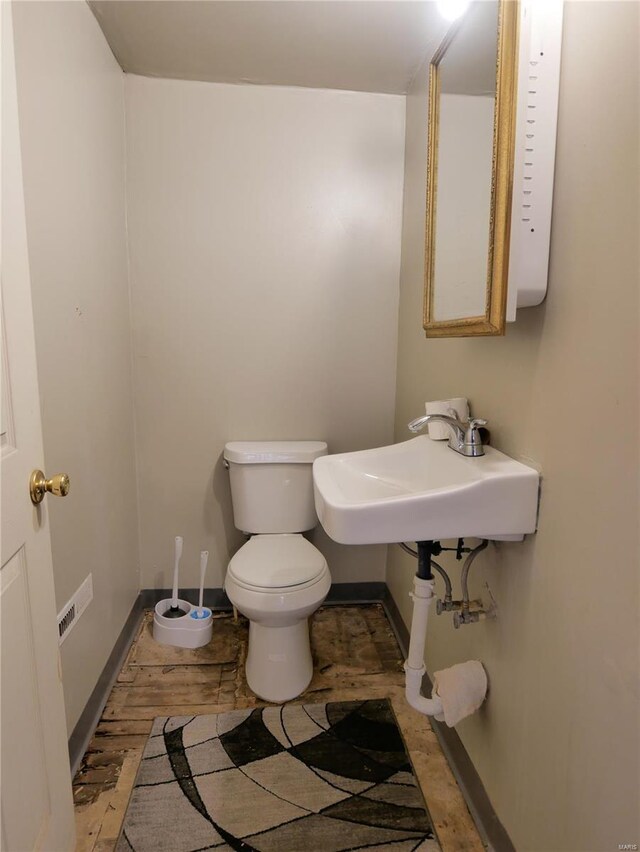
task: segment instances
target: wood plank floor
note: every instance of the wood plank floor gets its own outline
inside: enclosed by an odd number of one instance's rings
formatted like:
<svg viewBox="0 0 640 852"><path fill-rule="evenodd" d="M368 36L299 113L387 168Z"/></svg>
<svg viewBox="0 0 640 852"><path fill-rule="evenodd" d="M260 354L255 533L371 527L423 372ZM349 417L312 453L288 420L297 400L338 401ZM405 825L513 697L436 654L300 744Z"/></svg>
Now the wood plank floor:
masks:
<svg viewBox="0 0 640 852"><path fill-rule="evenodd" d="M156 716L214 713L266 704L249 691L244 675L249 623L241 617L236 623L230 614L216 614L212 641L201 649L189 650L159 645L152 638L152 613L147 611L74 781L78 852L108 852L115 847L148 733ZM404 700L404 678L401 653L381 605L374 604L358 606L328 606L320 609L310 621L315 668L311 686L295 701L330 701L388 697L392 703L443 852L481 852L484 848L456 782L427 719L410 708Z"/></svg>

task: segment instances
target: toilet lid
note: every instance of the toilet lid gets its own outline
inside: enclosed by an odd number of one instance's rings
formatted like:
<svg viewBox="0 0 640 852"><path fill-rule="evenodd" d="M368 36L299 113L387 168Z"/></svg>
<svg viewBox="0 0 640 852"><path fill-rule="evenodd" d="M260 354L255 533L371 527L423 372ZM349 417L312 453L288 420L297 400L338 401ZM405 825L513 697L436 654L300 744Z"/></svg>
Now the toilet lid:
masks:
<svg viewBox="0 0 640 852"><path fill-rule="evenodd" d="M322 554L307 540L301 534L261 534L253 537L236 553L230 562L228 570L239 582L252 586L272 589L302 585L320 576L326 566L326 562Z"/></svg>

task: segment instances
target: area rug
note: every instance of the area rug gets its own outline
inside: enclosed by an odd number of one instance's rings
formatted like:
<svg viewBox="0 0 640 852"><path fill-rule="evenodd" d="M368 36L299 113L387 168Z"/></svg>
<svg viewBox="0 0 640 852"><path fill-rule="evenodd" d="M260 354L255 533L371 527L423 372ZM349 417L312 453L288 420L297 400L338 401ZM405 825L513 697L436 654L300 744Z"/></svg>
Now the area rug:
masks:
<svg viewBox="0 0 640 852"><path fill-rule="evenodd" d="M329 852L381 848L387 852L438 852L439 847L389 702L385 699L246 709L215 715L156 718L146 747L117 846L117 852L198 852L211 849L254 850L261 852Z"/></svg>

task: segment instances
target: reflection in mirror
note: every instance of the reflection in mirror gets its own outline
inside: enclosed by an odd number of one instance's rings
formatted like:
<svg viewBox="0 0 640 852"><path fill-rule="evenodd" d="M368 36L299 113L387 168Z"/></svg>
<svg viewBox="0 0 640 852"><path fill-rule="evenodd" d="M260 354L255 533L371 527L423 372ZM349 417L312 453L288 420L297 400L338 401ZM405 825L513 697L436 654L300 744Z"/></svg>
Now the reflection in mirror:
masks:
<svg viewBox="0 0 640 852"><path fill-rule="evenodd" d="M485 314L489 251L494 116L496 92L496 71L498 12L497 0L474 3L468 11L439 64L439 129L437 159L433 310L433 319L439 321L467 317L481 317Z"/></svg>
<svg viewBox="0 0 640 852"><path fill-rule="evenodd" d="M516 40L518 4L512 0L473 0L463 17L450 28L430 65L430 95L424 325L427 336L495 335L504 333L514 141Z"/></svg>

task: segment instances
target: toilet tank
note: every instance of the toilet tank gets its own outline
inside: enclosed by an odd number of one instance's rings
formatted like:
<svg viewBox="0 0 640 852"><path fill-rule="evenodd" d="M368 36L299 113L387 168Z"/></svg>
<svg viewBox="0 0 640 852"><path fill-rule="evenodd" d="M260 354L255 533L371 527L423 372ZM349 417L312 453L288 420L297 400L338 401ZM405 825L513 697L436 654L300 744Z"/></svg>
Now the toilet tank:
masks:
<svg viewBox="0 0 640 852"><path fill-rule="evenodd" d="M272 442L230 442L225 445L224 457L229 467L232 499L235 527L245 532L254 534L297 533L312 529L318 522L314 504L312 466L314 459L327 453L327 444L319 441L298 441Z"/></svg>

